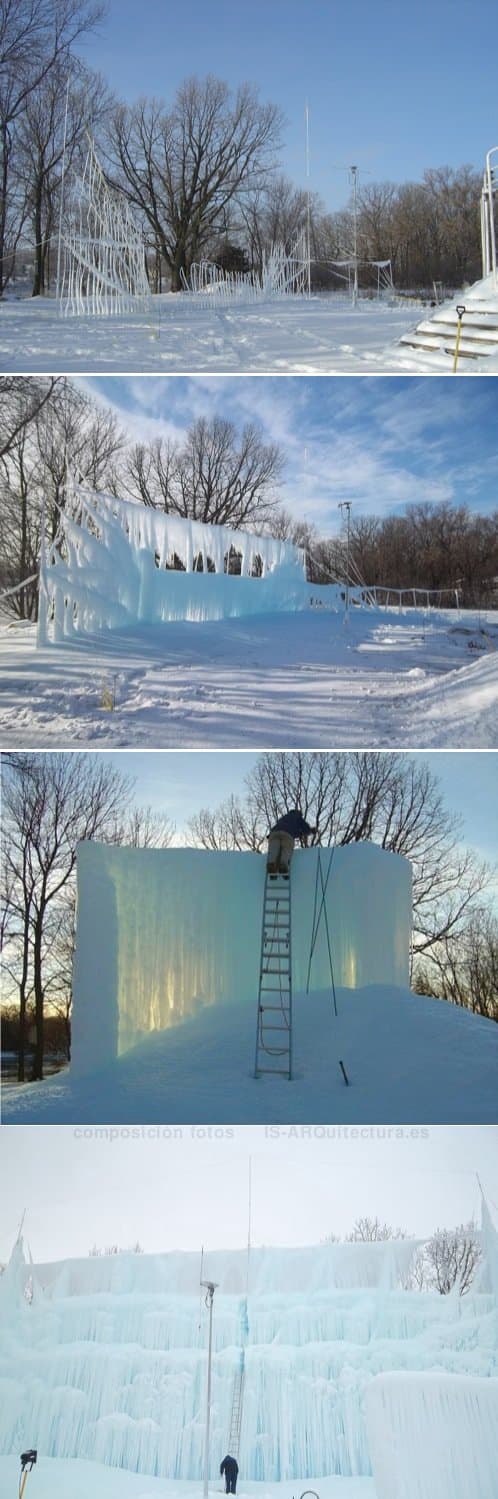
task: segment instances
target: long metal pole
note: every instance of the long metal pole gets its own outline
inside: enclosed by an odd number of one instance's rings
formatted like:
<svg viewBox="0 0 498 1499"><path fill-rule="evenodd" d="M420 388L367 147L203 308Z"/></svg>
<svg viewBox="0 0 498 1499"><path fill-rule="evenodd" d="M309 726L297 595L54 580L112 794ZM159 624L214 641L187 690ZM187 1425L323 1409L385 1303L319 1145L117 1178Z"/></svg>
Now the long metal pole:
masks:
<svg viewBox="0 0 498 1499"><path fill-rule="evenodd" d="M357 179L358 169L356 165L352 165L351 170L353 194L353 245L354 267L353 294L353 305L356 305L358 298L358 269L357 246L358 235L357 230Z"/></svg>
<svg viewBox="0 0 498 1499"><path fill-rule="evenodd" d="M350 565L350 517L352 501L346 501L344 502L339 502L339 508L346 511L347 521L347 538L346 589L346 617L349 612Z"/></svg>
<svg viewBox="0 0 498 1499"><path fill-rule="evenodd" d="M209 1326L207 1391L205 1445L204 1462L204 1474L203 1493L204 1499L208 1499L209 1467L210 1423L211 1397L212 1363L212 1333L214 1293L217 1284L209 1282L201 1282L206 1287L209 1307Z"/></svg>
<svg viewBox="0 0 498 1499"><path fill-rule="evenodd" d="M310 165L309 142L309 111L308 104L306 101L305 110L306 140L306 167L307 189L307 294L309 299L311 295L311 219L310 196Z"/></svg>
<svg viewBox="0 0 498 1499"><path fill-rule="evenodd" d="M64 128L62 166L60 196L59 223L57 260L56 289L56 298L58 303L60 298L60 278L62 237L63 207L67 136L68 106L70 79L70 75L68 75L66 94Z"/></svg>

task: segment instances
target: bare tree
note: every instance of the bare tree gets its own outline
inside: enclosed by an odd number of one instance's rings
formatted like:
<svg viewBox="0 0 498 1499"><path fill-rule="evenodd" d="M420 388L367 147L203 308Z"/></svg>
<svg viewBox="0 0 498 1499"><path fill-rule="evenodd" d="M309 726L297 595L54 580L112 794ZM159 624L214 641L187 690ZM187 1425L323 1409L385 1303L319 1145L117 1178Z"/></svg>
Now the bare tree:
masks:
<svg viewBox="0 0 498 1499"><path fill-rule="evenodd" d="M137 847L167 847L172 841L175 828L166 814L131 804L132 781L119 773L102 757L36 753L32 755L9 754L3 766L4 840L3 878L4 938L4 973L19 996L19 1081L25 1080L26 1026L30 1006L34 1011L36 1042L33 1077L43 1076L45 1011L60 1017L64 1025L68 1057L70 1046L70 1018L75 917L75 875L77 843L89 838Z"/></svg>
<svg viewBox="0 0 498 1499"><path fill-rule="evenodd" d="M201 417L188 429L183 445L157 439L149 446L143 443L135 445L115 476L114 485L118 489L123 476L128 491L150 506L212 524L225 524L238 528L257 523L261 526L269 520L277 503L276 492L282 474L283 458L277 444L264 442L257 423L247 423L239 434L232 421L217 416L209 420Z"/></svg>
<svg viewBox="0 0 498 1499"><path fill-rule="evenodd" d="M12 175L17 147L17 127L33 96L40 90L54 67L67 56L78 40L96 26L104 11L99 0L0 0L0 298L12 271L13 255L20 227L9 229L9 200L12 190Z"/></svg>
<svg viewBox="0 0 498 1499"><path fill-rule="evenodd" d="M110 99L102 79L84 68L72 58L56 61L40 88L29 97L20 125L18 147L19 175L33 228L34 252L34 276L32 296L38 296L48 290L52 257L51 252L56 228L64 157L66 176L78 165L82 166L88 147L87 131L91 125L93 135L110 109Z"/></svg>
<svg viewBox="0 0 498 1499"><path fill-rule="evenodd" d="M2 376L0 380L0 406L1 426L0 449L0 465L14 448L20 434L34 422L44 407L52 398L60 377L47 377L42 379L35 377Z"/></svg>
<svg viewBox="0 0 498 1499"><path fill-rule="evenodd" d="M442 1295L447 1295L456 1288L462 1296L471 1288L482 1254L481 1248L474 1223L470 1221L453 1229L438 1229L425 1246L424 1255L426 1267L426 1288L436 1290Z"/></svg>
<svg viewBox="0 0 498 1499"><path fill-rule="evenodd" d="M446 809L438 781L425 761L402 754L378 753L291 752L263 754L247 778L244 798L231 798L214 809L202 808L189 824L191 841L206 848L262 849L269 829L288 808L297 805L316 832L312 841L324 845L343 844L368 839L411 860L413 872L413 947L418 955L433 949L441 940L458 942L492 875L492 870L461 845L461 821Z"/></svg>
<svg viewBox="0 0 498 1499"><path fill-rule="evenodd" d="M69 464L77 478L83 478L95 489L110 480L116 460L124 446L124 435L113 412L103 408L64 377L55 382L31 383L20 379L10 391L0 391L0 404L5 414L4 455L0 462L0 538L2 555L1 584L7 590L34 576L34 581L12 596L7 606L12 614L24 619L36 619L38 599L37 576L43 514L49 536L55 537L65 500Z"/></svg>
<svg viewBox="0 0 498 1499"><path fill-rule="evenodd" d="M457 943L443 938L429 955L429 960L418 966L415 976L415 988L422 993L432 992L435 982L442 997L475 1013L498 1022L498 921L492 905L480 905L472 913Z"/></svg>
<svg viewBox="0 0 498 1499"><path fill-rule="evenodd" d="M45 999L44 958L51 939L49 924L52 913L60 909L62 898L75 867L77 843L82 839L101 837L114 823L130 790L130 782L102 758L57 754L11 755L3 777L4 837L4 859L10 883L10 925L7 955L9 960L9 942L14 952L19 942L22 949L22 974L29 963L35 1010L36 1038L33 1077L43 1077Z"/></svg>
<svg viewBox="0 0 498 1499"><path fill-rule="evenodd" d="M131 109L120 104L113 120L110 150L115 174L130 199L142 213L170 271L172 291L180 289L180 270L187 272L215 234L225 231L227 211L236 197L263 181L273 166L273 153L278 141L281 118L276 106L260 104L255 89L244 83L233 96L224 82L209 76L204 82L192 77L181 85L169 113L162 102L143 100Z"/></svg>
<svg viewBox="0 0 498 1499"><path fill-rule="evenodd" d="M345 1237L345 1242L383 1242L406 1239L408 1236L405 1230L384 1223L377 1217L363 1216L356 1220L351 1231Z"/></svg>

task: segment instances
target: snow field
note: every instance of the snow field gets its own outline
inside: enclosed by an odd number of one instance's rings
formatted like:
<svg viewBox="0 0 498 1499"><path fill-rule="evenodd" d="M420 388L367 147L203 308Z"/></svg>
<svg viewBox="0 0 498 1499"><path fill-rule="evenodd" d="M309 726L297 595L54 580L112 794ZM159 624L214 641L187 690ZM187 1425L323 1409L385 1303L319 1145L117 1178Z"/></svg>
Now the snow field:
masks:
<svg viewBox="0 0 498 1499"><path fill-rule="evenodd" d="M498 616L490 611L479 620L471 615L431 614L352 610L346 625L343 616L317 608L295 614L273 614L196 624L187 621L100 633L36 651L34 626L0 625L0 742L6 747L91 747L292 748L495 747L498 743ZM102 705L104 684L115 689L116 709L109 713Z"/></svg>
<svg viewBox="0 0 498 1499"><path fill-rule="evenodd" d="M443 348L430 352L399 346L401 335L415 328L429 309L415 299L400 297L392 302L361 299L354 308L349 298L339 293L311 298L285 297L280 300L215 308L196 305L186 294L154 296L149 313L123 316L59 318L55 301L41 298L7 299L0 307L0 366L11 373L151 372L286 373L399 373L406 371L451 374L454 356ZM498 354L459 361L461 374L496 372ZM477 300L482 283L477 283L470 294Z"/></svg>

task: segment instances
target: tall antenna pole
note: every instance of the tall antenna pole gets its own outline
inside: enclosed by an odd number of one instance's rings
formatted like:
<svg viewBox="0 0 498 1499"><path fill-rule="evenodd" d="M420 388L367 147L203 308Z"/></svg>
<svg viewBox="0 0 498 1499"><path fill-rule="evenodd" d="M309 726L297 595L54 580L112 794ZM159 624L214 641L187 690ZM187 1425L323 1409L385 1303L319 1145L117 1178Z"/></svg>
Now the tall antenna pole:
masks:
<svg viewBox="0 0 498 1499"><path fill-rule="evenodd" d="M56 298L58 303L60 298L60 282L61 260L62 237L63 207L65 175L67 137L68 107L70 80L70 74L68 74L66 93L64 127L62 166L60 199L58 241L56 286Z"/></svg>
<svg viewBox="0 0 498 1499"><path fill-rule="evenodd" d="M352 185L353 221L353 305L356 305L358 298L358 204L357 200L358 184L358 167L355 165L351 165L350 170Z"/></svg>
<svg viewBox="0 0 498 1499"><path fill-rule="evenodd" d="M212 1330L214 1293L218 1284L202 1280L201 1285L206 1288L206 1304L209 1309L208 1371L207 1384L206 1417L204 1463L204 1474L203 1493L204 1499L208 1499L209 1465L210 1425L211 1401L212 1363Z"/></svg>
<svg viewBox="0 0 498 1499"><path fill-rule="evenodd" d="M339 502L339 509L346 512L347 534L347 549L346 572L346 617L349 613L349 598L350 576L350 521L352 501Z"/></svg>
<svg viewBox="0 0 498 1499"><path fill-rule="evenodd" d="M247 1297L249 1286L249 1274L251 1243L251 1227L252 1205L252 1158L249 1156L248 1169L248 1227L247 1250L246 1283L246 1295Z"/></svg>
<svg viewBox="0 0 498 1499"><path fill-rule="evenodd" d="M307 294L309 299L311 295L311 218L310 195L310 152L309 129L309 110L308 103L306 100L305 107L305 143L306 165L307 193Z"/></svg>

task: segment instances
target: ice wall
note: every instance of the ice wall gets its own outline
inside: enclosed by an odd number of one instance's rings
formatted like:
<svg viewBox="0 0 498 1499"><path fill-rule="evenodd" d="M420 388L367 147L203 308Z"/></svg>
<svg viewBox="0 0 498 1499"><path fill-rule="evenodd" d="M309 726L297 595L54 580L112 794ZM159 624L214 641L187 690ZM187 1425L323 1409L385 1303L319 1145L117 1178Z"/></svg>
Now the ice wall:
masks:
<svg viewBox="0 0 498 1499"><path fill-rule="evenodd" d="M58 642L76 632L93 632L141 622L150 624L175 620L213 620L264 612L293 611L310 607L318 598L329 607L340 607L340 589L307 584L304 552L283 540L167 514L141 504L93 492L79 486L69 491L57 538L49 551L49 565L42 566L41 589L51 636ZM235 552L239 560L240 574L228 572Z"/></svg>
<svg viewBox="0 0 498 1499"><path fill-rule="evenodd" d="M257 1003L265 859L256 854L211 852L195 849L137 849L87 843L79 845L77 863L78 895L72 1033L73 1072L93 1071L97 1047L101 1064L124 1052L152 1031L165 1029L195 1014L201 1006L227 1001ZM407 987L411 925L411 868L408 861L366 842L321 852L335 984L352 988L378 983ZM318 849L296 851L291 876L293 981L296 991L306 989L313 925ZM322 916L312 962L310 988L331 988L325 921Z"/></svg>
<svg viewBox="0 0 498 1499"><path fill-rule="evenodd" d="M498 1494L498 1379L442 1373L438 1371L420 1374L401 1372L379 1375L369 1386L366 1398L368 1437L378 1499L457 1499L495 1499Z"/></svg>
<svg viewBox="0 0 498 1499"><path fill-rule="evenodd" d="M416 1457L417 1421L391 1379L383 1404L374 1396L374 1436L368 1438L365 1415L369 1387L377 1374L413 1375L417 1400L437 1369L436 1396L444 1420L444 1398L437 1393L456 1374L455 1389L482 1385L469 1413L461 1400L462 1428L475 1449L475 1436L491 1418L498 1346L496 1299L479 1292L459 1299L400 1289L415 1244L331 1246L292 1250L252 1250L249 1265L249 1294L245 1295L246 1253L210 1253L204 1258L204 1275L218 1279L213 1322L213 1393L210 1474L215 1479L227 1445L233 1389L243 1345L246 1372L239 1462L243 1479L279 1480L370 1473L370 1444L379 1463L392 1421ZM198 1481L202 1473L207 1350L207 1312L199 1302L200 1255L124 1256L25 1267L33 1282L33 1295L20 1312L18 1295L5 1322L0 1359L0 1452L11 1452L34 1444L42 1455L93 1459L146 1474ZM395 1499L428 1499L429 1489L406 1490L399 1479ZM464 1499L491 1499L491 1489L470 1484ZM449 1499L449 1490L434 1483L430 1499ZM391 1499L394 1489L379 1490L379 1499ZM386 1290L395 1263L398 1282ZM453 1489L450 1499L463 1499L463 1490Z"/></svg>

